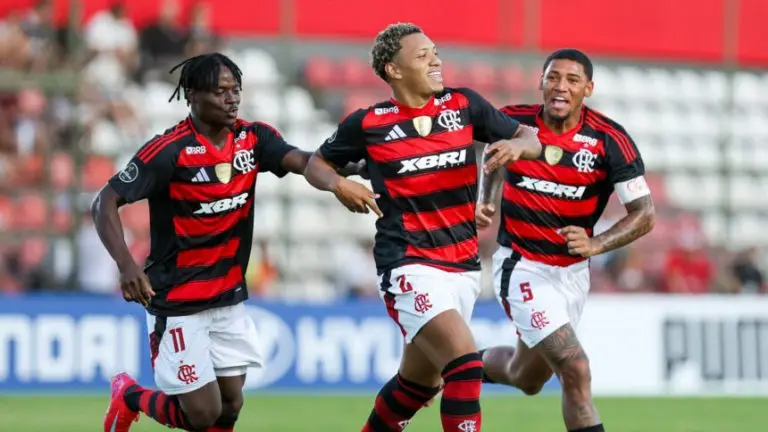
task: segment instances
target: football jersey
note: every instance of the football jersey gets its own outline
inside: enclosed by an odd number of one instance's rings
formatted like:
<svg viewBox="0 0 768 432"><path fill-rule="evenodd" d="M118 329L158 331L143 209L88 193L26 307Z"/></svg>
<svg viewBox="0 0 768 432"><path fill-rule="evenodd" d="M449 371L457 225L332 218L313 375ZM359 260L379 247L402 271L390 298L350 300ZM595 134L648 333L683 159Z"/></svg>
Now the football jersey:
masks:
<svg viewBox="0 0 768 432"><path fill-rule="evenodd" d="M542 105L513 105L502 108L503 112L523 125L536 130L543 149L538 160L522 160L506 166L498 241L503 246L509 247L528 259L552 265L567 266L586 259L569 254L565 238L558 232L562 228L570 225L582 227L591 237L595 225L601 216L617 183L633 180L644 175L644 164L635 143L622 126L603 115L585 106L581 114L581 120L574 128L559 136L549 130L541 118Z"/></svg>
<svg viewBox="0 0 768 432"><path fill-rule="evenodd" d="M384 216L377 221L374 255L379 273L409 263L427 264L454 271L479 269L478 242L475 218L478 171L474 141L492 142L513 137L517 130L518 122L503 114L474 91L466 88L447 88L432 97L422 108L407 107L392 99L352 113L339 126L337 130L318 150L324 158L339 167L362 159L366 160L373 189L380 197L377 202Z"/></svg>
<svg viewBox="0 0 768 432"><path fill-rule="evenodd" d="M223 148L219 149L196 131L190 117L146 143L120 172L109 181L109 185L128 203L147 198L149 204L151 247L145 270L156 294L150 302L149 311L154 314L170 316L191 314L206 309L236 304L248 298L244 277L252 245L255 183L258 173L268 171L280 177L287 173L281 166L284 156L294 148L286 143L276 130L263 123L249 123L238 119Z"/></svg>

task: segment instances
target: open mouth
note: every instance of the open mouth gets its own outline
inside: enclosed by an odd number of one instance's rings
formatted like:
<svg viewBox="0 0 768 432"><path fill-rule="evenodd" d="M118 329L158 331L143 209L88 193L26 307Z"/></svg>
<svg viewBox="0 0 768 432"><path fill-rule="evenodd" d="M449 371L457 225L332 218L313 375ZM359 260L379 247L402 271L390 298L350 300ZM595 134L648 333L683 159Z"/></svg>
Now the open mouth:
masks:
<svg viewBox="0 0 768 432"><path fill-rule="evenodd" d="M564 97L556 96L551 99L550 104L551 107L557 109L564 109L568 108L570 104L568 100Z"/></svg>
<svg viewBox="0 0 768 432"><path fill-rule="evenodd" d="M236 106L228 109L227 108L227 113L229 117L237 117L239 108Z"/></svg>
<svg viewBox="0 0 768 432"><path fill-rule="evenodd" d="M428 72L428 77L437 83L441 84L443 83L443 79L442 72L439 70L436 70Z"/></svg>

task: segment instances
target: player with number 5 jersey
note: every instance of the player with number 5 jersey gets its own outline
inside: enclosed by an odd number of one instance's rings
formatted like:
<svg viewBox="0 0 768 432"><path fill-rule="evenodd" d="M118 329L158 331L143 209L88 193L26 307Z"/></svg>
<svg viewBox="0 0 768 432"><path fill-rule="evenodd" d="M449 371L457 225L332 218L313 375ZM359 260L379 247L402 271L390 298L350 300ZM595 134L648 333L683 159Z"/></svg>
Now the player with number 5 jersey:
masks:
<svg viewBox="0 0 768 432"><path fill-rule="evenodd" d="M374 253L380 280L380 293L389 315L402 331L406 344L399 373L380 390L363 432L399 431L405 429L412 416L439 391L441 380L445 383L441 404L441 419L444 432L477 432L481 431L480 397L482 366L468 323L479 291L479 259L475 215L478 171L473 141L491 143L486 151L490 157L484 169L494 169L520 159L536 159L541 147L532 131L520 129L517 121L501 113L474 91L464 88L445 88L442 81L441 62L435 46L416 25L394 23L377 36L372 51L372 65L377 74L391 86L393 95L391 99L354 112L339 125L337 132L324 143L310 161L305 176L316 188L332 191L342 203L352 211L367 212L371 209L379 215ZM366 159L373 190L334 174L334 167Z"/></svg>
<svg viewBox="0 0 768 432"><path fill-rule="evenodd" d="M502 200L498 242L500 246L494 257L494 285L501 305L516 327L520 338L517 347L495 347L483 351L486 381L516 386L528 394L536 394L554 373L560 378L563 390L563 416L569 432L599 432L605 430L591 399L589 362L574 332L581 316L590 286L589 257L626 245L649 232L654 224L654 207L644 176L644 166L637 147L621 125L583 104L583 99L591 95L593 67L589 57L577 50L562 50L554 53L545 61L540 86L544 99L543 105L514 105L503 108L503 112L537 133L545 151L537 161L522 161L482 177L477 210L478 226L489 226L501 188ZM594 236L594 227L614 190L628 214L607 231Z"/></svg>

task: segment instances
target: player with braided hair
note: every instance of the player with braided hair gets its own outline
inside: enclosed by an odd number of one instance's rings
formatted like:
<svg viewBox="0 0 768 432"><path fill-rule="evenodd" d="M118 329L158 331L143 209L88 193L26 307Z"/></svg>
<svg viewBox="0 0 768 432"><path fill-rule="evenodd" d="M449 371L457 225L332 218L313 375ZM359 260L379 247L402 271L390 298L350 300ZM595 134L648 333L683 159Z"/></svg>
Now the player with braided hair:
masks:
<svg viewBox="0 0 768 432"><path fill-rule="evenodd" d="M181 69L179 83L169 101L184 97L190 108L190 116L143 145L123 170L116 174L98 194L91 207L97 233L119 268L121 289L125 300L141 303L146 309L151 352L157 390L142 387L129 375L122 373L112 378L110 405L104 419L104 432L127 432L142 413L169 427L193 431L232 432L243 402L242 391L248 367L261 367L263 360L256 329L243 304L248 295L244 277L251 249L254 223L254 193L257 173L268 171L281 178L289 172L302 174L311 155L288 144L275 129L263 123L244 121L238 117L242 83L240 69L227 57L216 52L190 58L171 70ZM126 245L118 207L143 199L149 200L151 251L143 270L134 260Z"/></svg>

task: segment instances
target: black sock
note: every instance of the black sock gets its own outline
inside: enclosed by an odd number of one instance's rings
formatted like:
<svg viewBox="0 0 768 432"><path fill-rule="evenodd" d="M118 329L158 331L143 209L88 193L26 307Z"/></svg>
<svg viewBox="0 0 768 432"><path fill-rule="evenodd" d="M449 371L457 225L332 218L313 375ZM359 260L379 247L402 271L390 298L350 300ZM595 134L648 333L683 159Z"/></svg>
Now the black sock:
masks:
<svg viewBox="0 0 768 432"><path fill-rule="evenodd" d="M483 383L496 383L496 381L491 378L485 373L485 369L483 369L482 380ZM487 349L483 349L478 351L481 359L481 361L484 355L484 354Z"/></svg>
<svg viewBox="0 0 768 432"><path fill-rule="evenodd" d="M602 423L597 425L596 425L578 429L571 430L568 432L605 432L605 430Z"/></svg>
<svg viewBox="0 0 768 432"><path fill-rule="evenodd" d="M183 429L190 429L190 423L185 413L182 408L177 396L167 395L160 391L155 391L143 388L137 385L133 385L127 389L124 395L124 399L127 406L132 410L142 412L159 423L171 427Z"/></svg>
<svg viewBox="0 0 768 432"><path fill-rule="evenodd" d="M439 392L440 387L429 388L409 381L402 377L397 373L380 391L375 401L374 407L362 432L396 431L404 429L419 409Z"/></svg>

